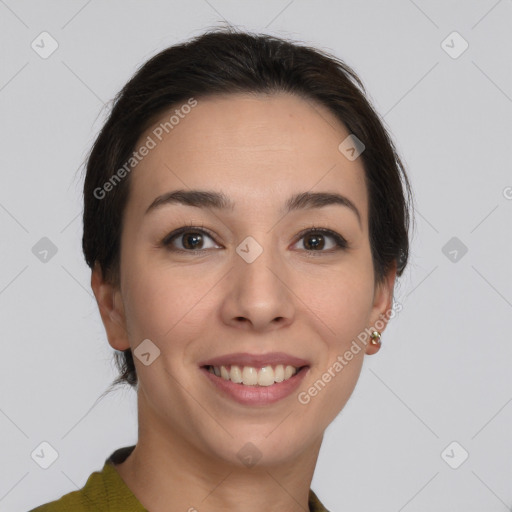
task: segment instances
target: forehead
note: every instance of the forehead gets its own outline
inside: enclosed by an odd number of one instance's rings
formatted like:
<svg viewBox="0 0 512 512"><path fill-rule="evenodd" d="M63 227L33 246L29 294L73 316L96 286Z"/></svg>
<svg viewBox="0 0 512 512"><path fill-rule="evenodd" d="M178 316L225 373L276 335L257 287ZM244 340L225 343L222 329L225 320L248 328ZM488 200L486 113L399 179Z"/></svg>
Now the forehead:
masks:
<svg viewBox="0 0 512 512"><path fill-rule="evenodd" d="M181 108L187 101L172 107L150 126L140 138L137 147L150 140L153 147L132 172L131 180L132 196L141 208L146 207L154 200L155 196L177 188L216 188L233 197L235 203L254 197L254 201L269 203L280 200L283 195L310 190L333 190L350 195L354 202L358 202L364 218L366 206L366 193L362 158L350 161L339 150L337 146L350 135L347 129L328 109L317 103L291 94L235 94L197 98L194 108Z"/></svg>

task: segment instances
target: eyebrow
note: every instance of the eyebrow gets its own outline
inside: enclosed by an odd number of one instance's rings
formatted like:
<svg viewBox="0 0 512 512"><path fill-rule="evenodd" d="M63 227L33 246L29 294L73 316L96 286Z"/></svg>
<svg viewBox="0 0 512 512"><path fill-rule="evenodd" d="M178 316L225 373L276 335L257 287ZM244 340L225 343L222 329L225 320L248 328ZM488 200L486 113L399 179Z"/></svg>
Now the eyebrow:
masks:
<svg viewBox="0 0 512 512"><path fill-rule="evenodd" d="M219 192L198 190L177 190L160 195L150 204L145 213L146 214L165 205L174 204L181 204L201 208L228 209L233 211L235 204L224 194ZM303 192L292 196L285 202L284 211L285 214L295 210L304 209L320 208L331 205L339 205L349 208L357 217L360 226L362 227L362 222L360 212L352 201L346 197L337 193L321 192Z"/></svg>

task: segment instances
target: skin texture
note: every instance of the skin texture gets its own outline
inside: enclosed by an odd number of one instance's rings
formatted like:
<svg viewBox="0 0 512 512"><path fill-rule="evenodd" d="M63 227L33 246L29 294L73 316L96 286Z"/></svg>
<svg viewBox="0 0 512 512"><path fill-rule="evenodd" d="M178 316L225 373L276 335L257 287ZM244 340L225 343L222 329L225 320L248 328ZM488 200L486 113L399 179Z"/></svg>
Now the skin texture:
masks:
<svg viewBox="0 0 512 512"><path fill-rule="evenodd" d="M310 361L310 369L298 391L307 390L347 350L359 334L391 310L395 271L390 272L382 285L375 286L368 231L368 200L361 157L349 162L337 147L350 134L327 109L312 102L285 93L269 95L241 94L198 98L198 104L131 172L130 194L122 230L120 287L104 282L99 265L93 271L92 284L111 347L121 351L149 339L160 349L160 356L148 367L134 357L138 376L139 440L133 454L116 469L142 504L153 512L183 511L193 507L200 511L308 510L308 494L324 431L345 405L357 382L365 354L374 354L380 347L368 344L306 405L299 403L296 392L273 405L252 407L235 403L221 394L198 369L200 360L234 352L264 353L279 350ZM159 195L178 189L197 189L223 192L236 204L232 211L172 204L144 213ZM349 208L338 205L282 213L283 204L293 193L306 192L337 192L349 198L360 212L362 224ZM204 236L202 254L173 252L161 242L172 231L186 225L204 227L213 237ZM297 238L300 231L312 227L328 228L344 236L350 247L336 250L333 240L326 235L324 249L311 250L311 238ZM261 245L263 253L249 265L234 250L249 235ZM263 455L257 465L248 469L236 455L248 441L254 444ZM183 249L184 237L176 237L173 246ZM145 141L158 121L139 139Z"/></svg>

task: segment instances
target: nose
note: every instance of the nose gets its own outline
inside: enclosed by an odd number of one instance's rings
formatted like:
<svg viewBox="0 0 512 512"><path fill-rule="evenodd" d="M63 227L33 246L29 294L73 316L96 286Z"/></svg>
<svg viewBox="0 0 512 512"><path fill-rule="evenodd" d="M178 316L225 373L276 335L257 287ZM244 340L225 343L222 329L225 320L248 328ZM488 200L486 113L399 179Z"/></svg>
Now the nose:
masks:
<svg viewBox="0 0 512 512"><path fill-rule="evenodd" d="M249 263L236 254L234 260L234 266L229 274L227 289L221 308L222 321L229 325L255 331L266 331L281 328L289 325L293 322L296 309L294 303L295 297L287 282L287 274L285 265L270 248L264 248L263 252L253 261Z"/></svg>

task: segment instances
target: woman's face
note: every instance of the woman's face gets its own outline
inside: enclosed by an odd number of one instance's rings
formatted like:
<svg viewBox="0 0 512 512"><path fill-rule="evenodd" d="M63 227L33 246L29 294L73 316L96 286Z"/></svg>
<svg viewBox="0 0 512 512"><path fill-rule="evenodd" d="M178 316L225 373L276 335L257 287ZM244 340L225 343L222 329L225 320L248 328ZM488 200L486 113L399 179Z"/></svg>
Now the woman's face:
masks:
<svg viewBox="0 0 512 512"><path fill-rule="evenodd" d="M120 290L113 289L113 310L104 319L111 345L118 350L132 347L139 381L139 406L143 412L142 421L164 435L177 436L209 456L240 465L239 450L251 441L262 456L260 464L280 462L318 442L327 426L343 408L356 385L365 353L376 352L376 347L359 343L360 351L355 351L353 341L391 307L394 272L382 286L375 287L368 229L368 200L361 157L351 161L337 148L350 134L327 109L289 94L251 96L240 94L197 99L197 105L166 133L158 125L170 118L168 112L140 138L137 149L151 137L156 144L130 174L130 195L125 212L121 243ZM308 362L298 385L289 395L273 401L244 403L221 390L201 364L211 358L237 353L257 355L281 352ZM155 200L177 190L223 194L233 207L205 206ZM340 194L347 202L296 201L291 209L287 202L298 194ZM259 387L260 396L275 396L269 386ZM145 339L145 355L140 358L136 347ZM168 235L185 226L189 234ZM320 233L312 228L331 230L335 235ZM346 241L346 247L337 245L337 235ZM309 391L320 378L323 385ZM343 359L342 371L335 363ZM352 360L343 356L351 350Z"/></svg>

